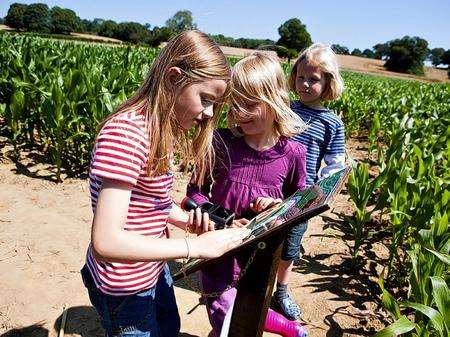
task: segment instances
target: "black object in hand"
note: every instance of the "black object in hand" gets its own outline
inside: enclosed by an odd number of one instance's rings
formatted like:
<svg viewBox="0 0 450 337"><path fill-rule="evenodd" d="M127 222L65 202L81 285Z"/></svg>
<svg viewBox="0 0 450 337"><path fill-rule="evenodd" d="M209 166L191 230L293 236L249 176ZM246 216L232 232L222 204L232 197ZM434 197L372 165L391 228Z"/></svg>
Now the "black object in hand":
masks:
<svg viewBox="0 0 450 337"><path fill-rule="evenodd" d="M186 196L181 203L181 208L187 211L194 210L199 207L203 213L205 212L209 214L209 219L215 223L215 229L222 229L226 226L230 226L234 219L235 214L229 210L219 205L208 202L199 205L192 199Z"/></svg>

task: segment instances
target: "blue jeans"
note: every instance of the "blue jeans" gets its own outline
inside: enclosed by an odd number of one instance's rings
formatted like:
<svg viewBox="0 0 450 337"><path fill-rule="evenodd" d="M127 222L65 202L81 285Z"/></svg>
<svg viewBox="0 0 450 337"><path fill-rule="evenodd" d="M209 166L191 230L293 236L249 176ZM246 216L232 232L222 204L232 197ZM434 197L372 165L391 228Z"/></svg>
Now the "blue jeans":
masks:
<svg viewBox="0 0 450 337"><path fill-rule="evenodd" d="M113 296L102 293L96 286L89 271L85 265L81 271L83 281L88 291L91 302L100 316L102 325L106 332L107 337L131 336L136 337L177 337L180 329L180 320L173 290L173 283L167 263L160 275L156 285L153 287L133 295L125 296Z"/></svg>
<svg viewBox="0 0 450 337"><path fill-rule="evenodd" d="M301 241L303 236L306 231L308 222L304 222L296 225L291 228L286 237L284 241L281 255L281 259L285 261L290 261L295 260L299 256L301 245Z"/></svg>

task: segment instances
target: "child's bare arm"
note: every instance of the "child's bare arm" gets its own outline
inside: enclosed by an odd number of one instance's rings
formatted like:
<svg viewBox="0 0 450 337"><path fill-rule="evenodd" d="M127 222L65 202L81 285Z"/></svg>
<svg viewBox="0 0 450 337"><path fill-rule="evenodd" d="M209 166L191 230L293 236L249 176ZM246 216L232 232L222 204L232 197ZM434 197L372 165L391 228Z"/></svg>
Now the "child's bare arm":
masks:
<svg viewBox="0 0 450 337"><path fill-rule="evenodd" d="M94 255L97 259L108 261L157 261L169 259L183 258L188 256L188 248L190 257L210 258L219 256L230 249L238 245L249 232L244 229L231 229L209 232L189 240L189 248L185 239L160 239L143 236L123 229L126 220L132 185L114 180L105 179L98 197L92 228L92 244Z"/></svg>

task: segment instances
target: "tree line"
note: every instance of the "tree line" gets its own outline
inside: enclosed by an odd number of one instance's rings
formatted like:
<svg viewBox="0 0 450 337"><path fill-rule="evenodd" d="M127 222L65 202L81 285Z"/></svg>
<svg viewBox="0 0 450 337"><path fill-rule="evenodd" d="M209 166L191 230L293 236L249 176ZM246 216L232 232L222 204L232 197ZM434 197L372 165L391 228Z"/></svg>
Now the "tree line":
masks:
<svg viewBox="0 0 450 337"><path fill-rule="evenodd" d="M106 20L98 18L91 20L79 18L74 11L56 6L50 9L46 4L38 3L28 5L17 3L12 3L6 16L2 21L7 25L20 31L26 31L57 34L69 34L73 32L87 33L108 37L135 44L143 44L156 47L170 38L184 30L197 28L190 11L186 10L179 11L172 17L168 19L163 27L151 27L149 23L143 24L135 22L124 22L118 23L112 20ZM439 48L429 49L427 40L417 37L404 36L403 38L377 44L370 49L366 48L362 51L356 47L351 53L347 47L337 44L331 45L332 49L339 54L385 60L386 70L423 75L423 61L430 60L434 66L450 66L450 49ZM221 35L209 35L221 45L241 48L275 50L280 57L290 60L296 57L301 50L312 44L311 37L305 25L297 18L292 18L283 23L278 29L280 37L277 41L266 39L234 38Z"/></svg>

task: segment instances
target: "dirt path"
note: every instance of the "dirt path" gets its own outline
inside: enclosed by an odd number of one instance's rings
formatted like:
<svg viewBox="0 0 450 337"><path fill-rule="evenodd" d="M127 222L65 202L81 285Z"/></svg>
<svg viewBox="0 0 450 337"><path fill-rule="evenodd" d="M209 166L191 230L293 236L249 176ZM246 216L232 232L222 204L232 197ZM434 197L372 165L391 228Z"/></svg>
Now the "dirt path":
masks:
<svg viewBox="0 0 450 337"><path fill-rule="evenodd" d="M76 336L93 337L102 336L102 329L80 280L79 271L83 264L85 252L89 239L92 216L86 180L76 179L67 179L61 184L54 183L48 165L34 164L36 157L31 155L16 163L4 161L0 167L0 337L22 336L26 337L57 336L63 307L66 303L69 308L65 336ZM383 324L384 317L370 296L376 291L375 280L365 269L357 276L347 275L345 266L348 255L348 249L344 241L335 237L343 235L338 214L350 213L350 205L346 196L341 194L334 203L334 210L314 219L310 224L304 240L304 253L300 262L296 264L292 279L291 289L294 296L302 306L305 318L309 323L310 336L369 336ZM186 282L178 282L175 289L182 322L181 336L208 336L209 325L204 306L199 297ZM179 174L173 193L174 198L179 201L184 193L186 179ZM384 251L374 243L372 248L377 256ZM184 235L178 229L171 229L173 237ZM356 143L349 148L361 148ZM177 263L171 263L177 269ZM376 267L368 265L368 269Z"/></svg>

